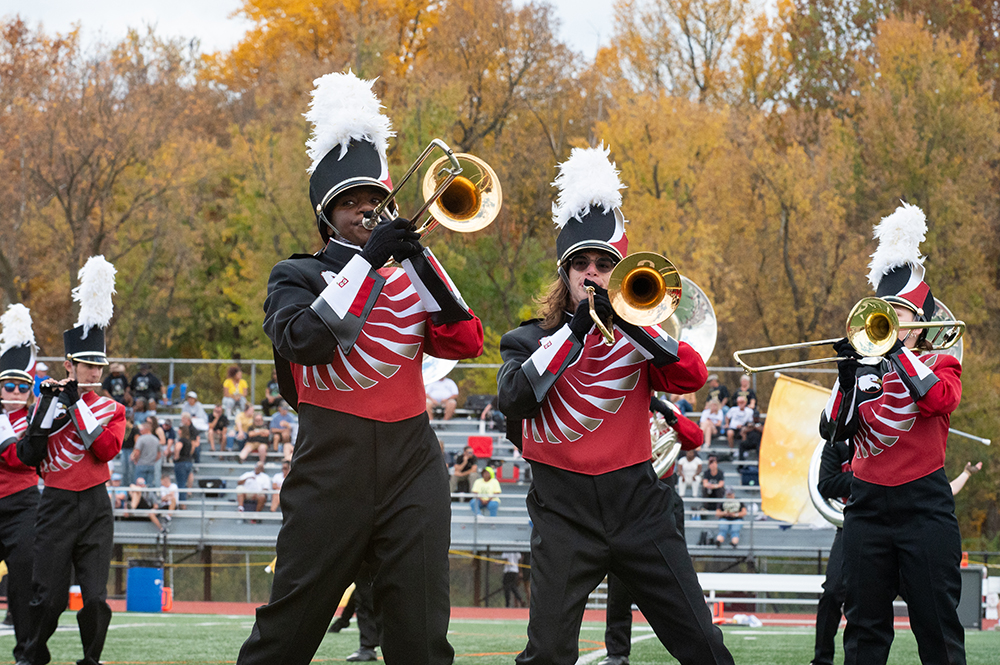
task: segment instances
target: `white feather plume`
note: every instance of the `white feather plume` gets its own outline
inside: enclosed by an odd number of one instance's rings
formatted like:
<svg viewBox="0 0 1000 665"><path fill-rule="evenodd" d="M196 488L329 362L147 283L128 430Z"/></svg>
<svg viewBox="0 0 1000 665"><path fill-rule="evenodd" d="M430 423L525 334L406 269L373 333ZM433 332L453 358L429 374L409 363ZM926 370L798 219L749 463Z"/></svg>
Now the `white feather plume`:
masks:
<svg viewBox="0 0 1000 665"><path fill-rule="evenodd" d="M7 310L0 318L0 325L2 329L0 333L0 354L4 353L10 349L28 344L34 349L36 344L32 326L32 321L29 309L19 303L10 305Z"/></svg>
<svg viewBox="0 0 1000 665"><path fill-rule="evenodd" d="M603 142L599 148L574 148L567 160L557 166L559 173L551 184L559 190L556 202L552 205L553 219L558 228L563 228L570 218L580 218L590 211L592 206L601 206L605 213L622 205L621 190L626 187L619 178L619 172L609 158L610 148L605 148Z"/></svg>
<svg viewBox="0 0 1000 665"><path fill-rule="evenodd" d="M79 284L72 292L73 300L80 303L80 312L76 326L84 326L84 339L92 327L107 328L113 314L112 295L116 293L115 286L116 268L102 256L91 256L78 273Z"/></svg>
<svg viewBox="0 0 1000 665"><path fill-rule="evenodd" d="M369 81L360 79L350 71L346 73L330 73L314 80L315 85L309 110L303 115L313 126L312 134L306 143L307 153L312 161L307 173L312 173L323 158L333 149L340 145L339 160L345 155L351 140L365 140L374 144L381 157L385 160L388 139L394 135L389 118L379 112L383 107L371 88L376 80Z"/></svg>
<svg viewBox="0 0 1000 665"><path fill-rule="evenodd" d="M883 276L898 267L908 264L915 267L923 265L924 256L920 255L919 246L924 239L927 231L926 216L920 208L901 201L901 205L891 214L881 219L874 229L874 236L879 242L877 249L871 256L872 260L869 266L869 281L873 288L877 289Z"/></svg>

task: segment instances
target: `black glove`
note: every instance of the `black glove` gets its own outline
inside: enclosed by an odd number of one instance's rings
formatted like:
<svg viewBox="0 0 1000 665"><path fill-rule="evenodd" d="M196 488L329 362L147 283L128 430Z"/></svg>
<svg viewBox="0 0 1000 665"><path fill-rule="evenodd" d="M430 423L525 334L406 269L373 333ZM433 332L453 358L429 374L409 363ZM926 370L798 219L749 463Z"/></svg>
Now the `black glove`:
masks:
<svg viewBox="0 0 1000 665"><path fill-rule="evenodd" d="M59 387L54 381L41 383L39 388L40 396L45 397L45 396L52 397L56 396L59 391L57 390Z"/></svg>
<svg viewBox="0 0 1000 665"><path fill-rule="evenodd" d="M79 399L78 384L76 380L71 380L62 386L62 391L59 397L59 401L64 404L68 408L75 404Z"/></svg>
<svg viewBox="0 0 1000 665"><path fill-rule="evenodd" d="M571 330L578 340L583 342L587 333L594 324L593 320L590 315L589 299L583 299L579 304L569 324ZM601 321L606 322L614 313L606 290L589 279L584 282L584 286L591 286L595 288L594 301L594 309Z"/></svg>
<svg viewBox="0 0 1000 665"><path fill-rule="evenodd" d="M862 357L853 347L847 338L845 337L833 344L833 347L839 357L857 359Z"/></svg>
<svg viewBox="0 0 1000 665"><path fill-rule="evenodd" d="M840 386L844 391L848 391L852 389L856 380L856 374L860 364L856 358L844 356L838 362L838 367Z"/></svg>
<svg viewBox="0 0 1000 665"><path fill-rule="evenodd" d="M676 425L678 421L678 417L675 411L666 404L654 396L651 396L650 410L661 414L668 425L672 427Z"/></svg>
<svg viewBox="0 0 1000 665"><path fill-rule="evenodd" d="M383 267L391 257L408 252L407 256L412 256L413 243L419 248L419 235L410 228L411 224L410 220L403 218L398 218L390 222L381 222L375 227L364 246L360 255L376 269Z"/></svg>

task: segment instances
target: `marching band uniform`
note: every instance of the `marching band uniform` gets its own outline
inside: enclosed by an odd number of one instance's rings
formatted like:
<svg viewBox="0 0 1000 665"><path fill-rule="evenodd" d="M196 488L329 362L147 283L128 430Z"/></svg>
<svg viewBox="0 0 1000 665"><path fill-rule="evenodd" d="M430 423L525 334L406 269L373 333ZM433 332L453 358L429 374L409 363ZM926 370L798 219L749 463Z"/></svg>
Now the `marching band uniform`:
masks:
<svg viewBox="0 0 1000 665"><path fill-rule="evenodd" d="M818 602L816 621L816 633L814 655L811 665L832 665L835 652L835 638L841 620L846 591L843 574L843 529L838 526L829 554L825 580L822 586L823 592ZM840 498L845 500L849 497L853 475L851 468L852 449L846 441L824 443L817 487L823 499Z"/></svg>
<svg viewBox="0 0 1000 665"><path fill-rule="evenodd" d="M841 356L839 377L821 421L821 435L828 439L851 439L855 450L850 500L846 508L843 537L846 596L845 664L886 662L893 637L893 602L904 583L910 620L922 663L965 663L964 631L956 613L961 589L960 573L961 539L951 489L943 468L950 417L961 399L961 365L954 356L913 351L900 342L883 358L858 360L844 341L836 345ZM918 208L904 204L875 228L881 244L873 256L869 279L880 297L913 311L917 320L930 321L935 308L933 296L923 278L924 272L918 246L926 231L925 217Z"/></svg>
<svg viewBox="0 0 1000 665"><path fill-rule="evenodd" d="M605 643L608 657L598 665L627 665L631 646L632 606L634 601L626 586L613 574L609 574L607 584L607 597ZM681 450L695 450L703 444L703 433L698 425L686 417L673 403L660 400L653 396L651 400L650 409L663 415L667 423L676 433L681 444ZM674 519L681 538L685 539L684 514L684 503L671 486L674 495ZM674 464L661 477L662 481L674 475Z"/></svg>
<svg viewBox="0 0 1000 665"><path fill-rule="evenodd" d="M17 458L17 441L27 432L29 411L26 405L30 392L24 394L25 406L4 403L0 419L0 560L5 561L8 569L8 607L14 620L15 644L13 651L15 661L21 661L30 632L30 616L31 584L35 519L39 498L37 473ZM35 345L29 310L22 305L14 304L0 319L3 330L0 337L0 383L12 382L29 387L33 386L32 370L35 362Z"/></svg>
<svg viewBox="0 0 1000 665"><path fill-rule="evenodd" d="M390 131L370 84L349 74L331 74L318 80L309 118L315 125L310 193L326 248L314 255L296 255L276 265L269 278L264 328L273 343L282 397L298 409L300 425L291 468L280 493L283 523L277 542L277 565L269 604L258 609L254 628L240 652L238 663L308 663L317 650L345 589L353 582L363 561L373 563L375 609L379 625L384 626L383 657L387 663L452 663L454 651L447 640L450 609L449 592L450 494L439 445L426 415L421 366L423 352L449 359L472 358L482 353L483 330L432 253L410 236L392 247L397 260L409 244L401 268L384 268L385 257L370 253L383 233L404 225L379 224L362 247L347 241L337 230L331 239L326 217L341 193L358 186L376 187L387 194L391 189L384 153ZM363 125L349 125L367 112Z"/></svg>
<svg viewBox="0 0 1000 665"><path fill-rule="evenodd" d="M590 325L579 325L586 315L586 299L576 315L565 313L555 329L543 329L539 320L527 321L501 339L502 367L498 374L499 408L508 418L508 435L532 466L533 481L526 502L533 525L531 541L531 602L527 645L516 661L521 664L573 664L577 661L579 633L587 596L610 571L623 581L665 646L681 663L733 662L712 620L674 515L677 495L656 477L651 464L648 412L651 390L690 393L703 386L708 372L700 356L689 346L672 339L658 325L642 328L615 320L613 347L605 346ZM620 261L627 248L617 174L604 149L574 150L555 182L561 189L554 217L563 224L557 242L561 278L572 291L575 269L567 275L567 262L582 250L598 250ZM600 310L611 313L605 290L599 289Z"/></svg>
<svg viewBox="0 0 1000 665"><path fill-rule="evenodd" d="M67 606L71 571L75 571L84 604L77 616L84 653L79 665L98 665L112 613L105 599L113 545L113 514L105 485L110 479L109 463L121 450L125 427L125 407L110 398L101 396L91 387L78 389L76 379L54 388L52 383L42 383L41 396L32 415L27 436L18 443L18 456L24 464L36 467L46 486L38 505L31 613L34 624L31 639L25 650L24 660L33 665L43 665L51 660L46 642L56 630L60 616ZM112 314L111 295L114 291L114 268L101 257L91 257L80 273L81 284L73 296L81 301L80 318L75 328L63 332L68 369L84 366L107 366L104 331Z"/></svg>

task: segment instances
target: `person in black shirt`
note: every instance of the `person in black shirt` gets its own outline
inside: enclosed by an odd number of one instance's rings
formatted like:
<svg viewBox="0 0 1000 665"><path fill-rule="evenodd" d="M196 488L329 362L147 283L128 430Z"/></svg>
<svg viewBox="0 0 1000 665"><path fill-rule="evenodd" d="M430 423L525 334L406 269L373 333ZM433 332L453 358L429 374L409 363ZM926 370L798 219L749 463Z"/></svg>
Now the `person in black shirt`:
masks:
<svg viewBox="0 0 1000 665"><path fill-rule="evenodd" d="M272 411L277 409L278 404L282 401L280 390L277 378L277 371L273 369L271 380L266 384L265 397L261 402L262 412L265 417L270 417Z"/></svg>
<svg viewBox="0 0 1000 665"><path fill-rule="evenodd" d="M132 453L135 445L135 440L139 433L139 429L134 420L135 414L133 408L126 408L126 418L125 433L123 441L122 449L118 457L118 467L122 476L122 484L127 487L133 483L135 479L135 465L131 458Z"/></svg>
<svg viewBox="0 0 1000 665"><path fill-rule="evenodd" d="M177 438L174 447L174 466L175 478L178 488L192 487L193 483L193 456L195 448L199 446L199 431L193 426L191 415L184 412L181 416L181 424L177 429ZM179 495L179 501L186 501L186 492L181 491Z"/></svg>
<svg viewBox="0 0 1000 665"><path fill-rule="evenodd" d="M716 499L724 498L725 488L724 474L718 467L718 458L714 455L708 456L708 469L703 473L702 480L702 494L703 498ZM704 509L713 513L719 504L716 502L709 502L704 505Z"/></svg>
<svg viewBox="0 0 1000 665"><path fill-rule="evenodd" d="M478 472L477 459L471 446L466 446L463 452L456 456L454 463L453 472L451 479L451 492L470 493L470 478Z"/></svg>
<svg viewBox="0 0 1000 665"><path fill-rule="evenodd" d="M113 363L110 367L110 372L103 382L102 387L106 395L118 402L124 404L128 393L129 384L129 380L125 373L124 365L120 363Z"/></svg>
<svg viewBox="0 0 1000 665"><path fill-rule="evenodd" d="M718 375L713 373L709 375L707 380L708 392L708 401L715 399L719 401L723 408L723 411L727 410L729 405L729 392L725 385L720 384Z"/></svg>
<svg viewBox="0 0 1000 665"><path fill-rule="evenodd" d="M751 387L751 381L749 376L744 374L740 376L740 386L734 395L734 403L737 398L743 395L746 399L746 403L749 408L756 411L757 405L757 400L755 392Z"/></svg>
<svg viewBox="0 0 1000 665"><path fill-rule="evenodd" d="M216 442L218 442L220 451L226 448L227 429L229 425L229 421L221 404L216 404L209 420L209 426L207 435L211 451L216 451Z"/></svg>
<svg viewBox="0 0 1000 665"><path fill-rule="evenodd" d="M148 401L156 401L165 395L165 391L160 380L151 371L151 366L147 363L142 363L139 367L139 373L133 377L130 383L130 387L133 397L137 398L141 397Z"/></svg>

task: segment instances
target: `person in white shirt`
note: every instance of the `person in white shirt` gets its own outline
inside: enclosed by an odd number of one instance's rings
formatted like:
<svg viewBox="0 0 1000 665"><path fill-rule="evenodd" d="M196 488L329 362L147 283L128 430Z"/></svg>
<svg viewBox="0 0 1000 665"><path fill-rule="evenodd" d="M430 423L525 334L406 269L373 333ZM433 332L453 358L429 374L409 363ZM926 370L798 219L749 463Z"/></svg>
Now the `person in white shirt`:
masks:
<svg viewBox="0 0 1000 665"><path fill-rule="evenodd" d="M280 504L280 490L283 484L285 478L288 474L290 470L290 461L284 460L282 464L281 472L275 473L271 480L271 487L276 492L272 496L270 508L271 512L276 512Z"/></svg>
<svg viewBox="0 0 1000 665"><path fill-rule="evenodd" d="M170 511L176 510L179 499L179 489L177 484L171 480L169 474L165 474L161 476L161 485L159 489L159 494L158 509Z"/></svg>
<svg viewBox="0 0 1000 665"><path fill-rule="evenodd" d="M186 393L185 400L180 409L182 414L187 413L191 415L192 423L199 431L204 431L208 429L208 420L205 407L198 399L198 394L194 391L190 391Z"/></svg>
<svg viewBox="0 0 1000 665"><path fill-rule="evenodd" d="M705 409L702 413L700 421L700 426L704 434L704 445L708 446L712 438L721 434L724 430L724 417L719 400L713 399L708 401Z"/></svg>
<svg viewBox="0 0 1000 665"><path fill-rule="evenodd" d="M254 471L244 473L239 479L237 485L237 500L239 513L248 510L261 511L266 501L266 491L271 487L271 478L264 471L264 462L257 462Z"/></svg>
<svg viewBox="0 0 1000 665"><path fill-rule="evenodd" d="M703 464L701 459L697 457L694 450L687 450L684 457L677 462L678 472L678 495L681 497L685 496L687 488L691 487L691 496L696 497Z"/></svg>
<svg viewBox="0 0 1000 665"><path fill-rule="evenodd" d="M450 420L454 415L457 404L458 388L456 383L452 380L446 377L425 386L428 419L433 419L433 412L436 406L442 406L444 409L443 420Z"/></svg>
<svg viewBox="0 0 1000 665"><path fill-rule="evenodd" d="M747 428L753 425L754 421L754 410L747 405L747 398L740 394L737 398L737 405L729 410L727 414L728 426L726 433L727 440L729 448L733 448L735 437L738 435L741 441L746 438Z"/></svg>

